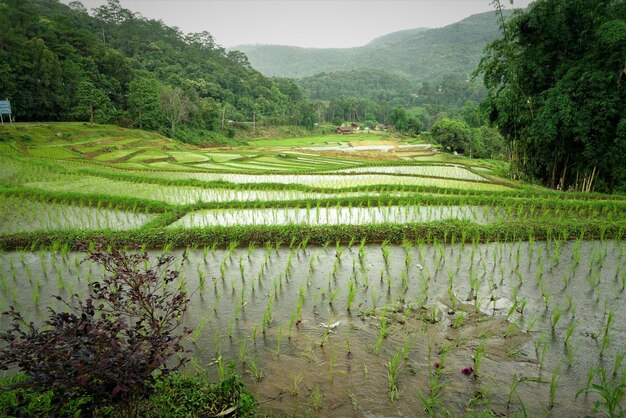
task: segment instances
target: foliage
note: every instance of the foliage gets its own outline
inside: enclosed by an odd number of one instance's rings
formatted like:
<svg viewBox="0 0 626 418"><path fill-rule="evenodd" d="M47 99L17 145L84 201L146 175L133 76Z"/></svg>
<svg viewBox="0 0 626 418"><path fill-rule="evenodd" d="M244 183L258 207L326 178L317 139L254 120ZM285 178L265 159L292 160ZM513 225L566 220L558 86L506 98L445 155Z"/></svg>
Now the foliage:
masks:
<svg viewBox="0 0 626 418"><path fill-rule="evenodd" d="M240 377L233 372L232 362L224 379L215 384L209 384L204 378L182 373L171 374L168 379L158 379L154 386L154 393L146 403L141 407L140 415L146 417L163 417L215 416L226 411L232 411L227 416L233 414L244 417L255 415L255 402L252 394L241 381Z"/></svg>
<svg viewBox="0 0 626 418"><path fill-rule="evenodd" d="M463 122L451 119L445 118L435 123L431 128L430 132L434 140L442 146L445 150L463 152L471 147L471 132L469 127Z"/></svg>
<svg viewBox="0 0 626 418"><path fill-rule="evenodd" d="M11 99L15 116L19 121L68 120L76 117L93 122L113 119L147 129L176 129L181 122L192 128L216 130L223 120L258 121L280 118L280 122L310 125L313 113L301 114L310 103L296 84L290 81L268 79L250 67L245 56L239 51L228 52L214 43L211 35L207 32L186 35L160 21L151 20L122 7L118 0L110 0L93 10L91 17L82 4L73 1L68 7L57 0L2 0L0 18L1 47L0 52L0 97ZM159 99L163 90L165 99L163 105Z"/></svg>
<svg viewBox="0 0 626 418"><path fill-rule="evenodd" d="M75 109L75 113L79 119L86 117L92 125L96 122L101 123L105 123L109 121L110 117L110 100L100 89L96 88L94 84L88 81L83 81L79 83L76 95L77 105Z"/></svg>
<svg viewBox="0 0 626 418"><path fill-rule="evenodd" d="M137 77L129 83L128 103L130 115L136 125L141 129L157 129L164 125L163 120L164 116L160 98L160 91L161 87L156 79L149 77Z"/></svg>
<svg viewBox="0 0 626 418"><path fill-rule="evenodd" d="M400 132L407 135L418 135L422 128L422 123L414 116L409 114L405 109L400 107L396 107L392 112L390 116L390 120L394 127L396 131Z"/></svg>
<svg viewBox="0 0 626 418"><path fill-rule="evenodd" d="M170 125L170 129L175 132L177 125L188 120L190 113L194 112L196 108L184 91L179 87L166 87L161 90L160 95L161 105L164 113Z"/></svg>
<svg viewBox="0 0 626 418"><path fill-rule="evenodd" d="M171 373L166 376L158 376L149 388L150 396L138 402L137 415L144 417L180 417L216 415L221 412L230 410L238 416L252 416L256 413L255 401L252 394L243 384L240 377L228 368L228 373L222 381L211 384L205 376L197 376L183 372ZM123 416L120 410L106 403L93 412L88 410L93 399L87 395L70 401L59 410L54 405L54 391L44 389L40 391L27 387L19 386L27 381L27 377L22 374L0 380L0 416L53 416L57 415L77 417L81 416L112 417Z"/></svg>
<svg viewBox="0 0 626 418"><path fill-rule="evenodd" d="M532 3L527 12L519 12L502 25L503 37L491 43L486 49L478 71L483 75L489 96L486 104L490 119L512 146L512 167L519 175L538 178L550 187L563 189L612 191L625 188L626 178L622 156L626 150L626 98L624 57L626 53L626 10L622 1L586 0L540 0Z"/></svg>
<svg viewBox="0 0 626 418"><path fill-rule="evenodd" d="M184 356L172 363L174 355L184 352L180 341L189 330L176 333L189 302L185 292L168 289L180 272L173 269L174 257L161 255L154 265L150 265L147 253L128 254L109 246L102 240L91 244L79 242L79 248L87 254L87 258L102 265L106 273L101 280L90 283L90 296L84 301L74 294L68 302L57 296L66 308L62 312L49 307L49 317L41 329L30 323L12 306L6 314L14 322L10 329L0 334L0 339L7 344L0 351L0 365L4 370L13 365L17 366L29 377L24 385L38 391L53 390L55 407L62 408L68 401L85 396L91 396L93 407L110 402L116 402L127 408L138 398L145 394L146 386L158 373L165 374L180 367L185 361Z"/></svg>

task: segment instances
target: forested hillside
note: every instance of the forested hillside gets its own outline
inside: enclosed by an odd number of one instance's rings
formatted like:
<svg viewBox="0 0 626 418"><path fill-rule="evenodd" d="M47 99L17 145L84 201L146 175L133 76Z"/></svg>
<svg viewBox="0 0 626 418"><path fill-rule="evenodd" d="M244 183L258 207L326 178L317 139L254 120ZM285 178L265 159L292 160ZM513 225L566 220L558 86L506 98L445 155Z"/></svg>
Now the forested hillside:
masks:
<svg viewBox="0 0 626 418"><path fill-rule="evenodd" d="M464 77L472 72L478 63L484 46L499 35L497 19L494 11L471 16L461 21L442 28L426 30L421 28L393 33L376 39L363 47L339 49L321 49L271 45L243 45L235 48L246 54L252 66L266 75L298 78L314 75L323 72L350 71L360 69L380 69L407 76L414 82L439 82L442 73L453 73L460 74Z"/></svg>
<svg viewBox="0 0 626 418"><path fill-rule="evenodd" d="M228 52L216 44L209 32L184 34L177 28L166 26L162 21L150 20L121 7L119 0L109 0L107 4L91 11L75 0L67 6L56 0L0 0L0 97L10 99L17 121L86 120L94 122L116 122L124 125L163 130L176 137L192 141L202 141L198 132L217 131L233 135L227 120L269 120L275 123L312 124L312 107L300 88L290 80L268 78L251 68L245 56L238 52Z"/></svg>
<svg viewBox="0 0 626 418"><path fill-rule="evenodd" d="M489 94L487 104L489 118L509 141L512 151L512 168L518 176L541 179L549 187L587 191L626 191L626 165L624 159L626 148L626 3L622 0L536 0L525 13L516 14L503 25L503 36L489 45L480 66Z"/></svg>

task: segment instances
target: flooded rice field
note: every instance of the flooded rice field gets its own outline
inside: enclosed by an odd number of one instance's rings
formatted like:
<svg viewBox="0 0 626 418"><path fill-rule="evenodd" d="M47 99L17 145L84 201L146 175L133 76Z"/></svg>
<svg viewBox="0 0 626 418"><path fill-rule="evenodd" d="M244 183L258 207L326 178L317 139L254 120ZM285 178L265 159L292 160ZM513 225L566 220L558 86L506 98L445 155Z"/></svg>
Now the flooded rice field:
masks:
<svg viewBox="0 0 626 418"><path fill-rule="evenodd" d="M217 202L265 202L303 200L316 200L330 198L345 198L361 196L378 196L382 193L362 192L333 193L333 192L324 193L306 192L290 190L241 190L221 188L208 188L185 186L165 186L160 184L140 183L115 180L93 176L67 176L59 180L51 181L41 181L24 184L28 187L58 192L74 191L83 194L102 194L112 196L125 196L159 201L171 204L187 205L202 202L206 203Z"/></svg>
<svg viewBox="0 0 626 418"><path fill-rule="evenodd" d="M166 173L136 172L142 176L173 179L194 179L202 181L222 181L239 184L243 183L250 184L264 183L297 184L314 187L331 189L377 185L404 185L430 187L438 187L457 188L465 190L479 190L500 191L511 190L511 188L497 184L493 184L486 181L480 182L472 182L451 178L424 177L407 175L401 176L390 174L359 174L358 176L346 174L250 174L230 173L226 174L214 173Z"/></svg>
<svg viewBox="0 0 626 418"><path fill-rule="evenodd" d="M406 243L400 246L369 244L279 247L273 244L221 249L202 248L191 250L178 285L190 291L192 302L184 320L195 329L186 342L194 357L189 366L206 370L215 378L230 360L256 394L261 412L270 415L404 417L446 412L453 416L486 409L502 416L524 412L530 416L572 417L588 414L602 397L578 392L599 381L604 369L606 381L623 377L622 365L626 312L622 307L626 277L626 243L609 241L532 242L444 244ZM0 253L0 301L2 310L13 304L26 313L27 320L41 321L54 295L87 294L87 284L101 276L100 267L83 262L82 253L21 252ZM9 326L3 317L2 328Z"/></svg>
<svg viewBox="0 0 626 418"><path fill-rule="evenodd" d="M333 225L348 224L355 225L391 223L431 222L449 219L465 219L481 224L491 223L498 219L498 213L504 212L495 208L474 206L420 206L406 205L404 206L359 207L322 207L318 206L310 208L227 209L211 210L203 210L190 213L171 225L171 227L194 227L244 225L282 225L295 224L318 225Z"/></svg>
<svg viewBox="0 0 626 418"><path fill-rule="evenodd" d="M64 230L69 229L101 229L124 230L137 228L153 219L156 215L136 213L132 211L128 211L78 206L53 203L38 202L10 196L4 196L0 202L0 234L9 234L23 232Z"/></svg>
<svg viewBox="0 0 626 418"><path fill-rule="evenodd" d="M363 167L351 168L335 170L335 172L354 173L370 173L393 174L397 174L419 176L427 176L466 180L473 181L489 181L485 178L472 172L466 168L452 165L402 165L400 166L385 166Z"/></svg>

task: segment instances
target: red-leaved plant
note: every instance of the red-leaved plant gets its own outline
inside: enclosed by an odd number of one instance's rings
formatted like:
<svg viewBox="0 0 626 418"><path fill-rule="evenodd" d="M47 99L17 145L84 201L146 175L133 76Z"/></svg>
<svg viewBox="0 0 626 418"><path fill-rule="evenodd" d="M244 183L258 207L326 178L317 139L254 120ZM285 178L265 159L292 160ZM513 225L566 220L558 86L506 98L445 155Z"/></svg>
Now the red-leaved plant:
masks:
<svg viewBox="0 0 626 418"><path fill-rule="evenodd" d="M55 402L60 409L68 400L87 395L91 397L91 409L103 404L116 403L132 415L136 400L146 395L147 388L157 375L166 374L181 367L186 360L185 355L174 356L185 351L180 340L191 331L185 328L177 332L189 303L188 296L173 283L180 274L173 266L176 259L168 255L161 255L151 265L148 253L128 253L109 247L102 240L90 244L79 242L79 249L87 254L87 259L102 265L105 271L103 278L90 284L90 295L82 301L76 293L69 300L56 296L68 309L59 312L48 306L49 316L42 327L26 322L21 314L12 307L5 313L12 321L12 326L6 331L0 333L0 341L5 342L0 350L0 368L5 369L12 365L17 366L28 376L27 385L37 390L53 390Z"/></svg>

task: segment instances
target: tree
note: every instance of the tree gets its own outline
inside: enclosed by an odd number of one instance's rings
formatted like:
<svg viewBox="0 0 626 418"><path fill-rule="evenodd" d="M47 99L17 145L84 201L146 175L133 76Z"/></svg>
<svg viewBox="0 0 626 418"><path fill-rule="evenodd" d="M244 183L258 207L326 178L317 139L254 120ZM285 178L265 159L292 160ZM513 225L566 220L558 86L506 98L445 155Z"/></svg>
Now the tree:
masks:
<svg viewBox="0 0 626 418"><path fill-rule="evenodd" d="M518 12L510 19L502 24L503 37L489 44L479 66L489 92L486 104L490 121L495 124L511 146L511 165L515 174L541 179L547 186L562 189L614 191L626 185L622 160L615 155L623 155L624 145L620 140L619 127L626 119L626 89L624 79L626 48L626 9L622 0L537 0L524 12ZM493 1L500 9L500 0Z"/></svg>
<svg viewBox="0 0 626 418"><path fill-rule="evenodd" d="M445 150L462 152L470 147L471 147L471 129L463 122L451 119L445 118L435 123L431 128L430 132L434 140L442 146Z"/></svg>
<svg viewBox="0 0 626 418"><path fill-rule="evenodd" d="M107 95L96 87L91 81L83 81L79 83L76 97L77 103L75 111L78 116L83 118L87 117L91 125L96 121L101 122L107 122L110 115L111 107L110 101Z"/></svg>
<svg viewBox="0 0 626 418"><path fill-rule="evenodd" d="M404 134L411 135L418 135L423 127L422 123L414 116L409 114L404 108L400 107L395 107L390 116L390 120L396 130Z"/></svg>
<svg viewBox="0 0 626 418"><path fill-rule="evenodd" d="M207 31L203 31L198 33L191 33L186 36L185 39L188 43L195 44L203 48L211 49L215 47L215 42L213 36Z"/></svg>
<svg viewBox="0 0 626 418"><path fill-rule="evenodd" d="M163 111L170 125L171 130L175 131L178 124L187 120L189 116L196 108L187 95L180 87L175 87L167 86L160 91L160 100Z"/></svg>
<svg viewBox="0 0 626 418"><path fill-rule="evenodd" d="M119 24L134 17L133 13L129 10L122 7L119 0L107 0L107 4L93 9L95 17L107 23L114 24Z"/></svg>
<svg viewBox="0 0 626 418"><path fill-rule="evenodd" d="M135 125L142 129L157 129L162 125L163 117L163 111L159 94L160 90L160 85L156 79L151 78L137 77L129 85L128 101L129 111Z"/></svg>
<svg viewBox="0 0 626 418"><path fill-rule="evenodd" d="M79 13L86 14L88 13L87 9L81 1L72 1L68 3L68 6L73 10Z"/></svg>

